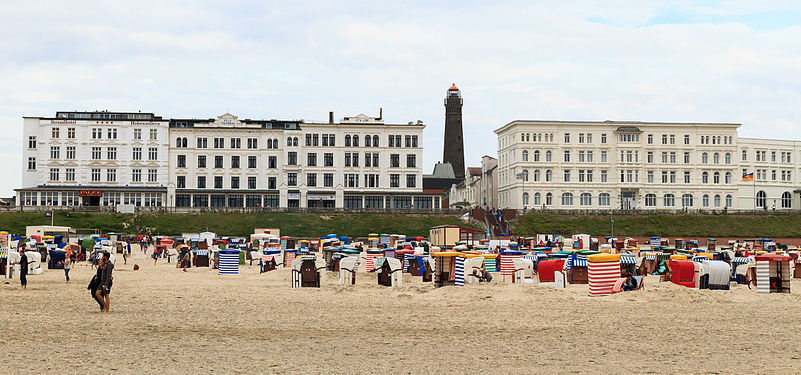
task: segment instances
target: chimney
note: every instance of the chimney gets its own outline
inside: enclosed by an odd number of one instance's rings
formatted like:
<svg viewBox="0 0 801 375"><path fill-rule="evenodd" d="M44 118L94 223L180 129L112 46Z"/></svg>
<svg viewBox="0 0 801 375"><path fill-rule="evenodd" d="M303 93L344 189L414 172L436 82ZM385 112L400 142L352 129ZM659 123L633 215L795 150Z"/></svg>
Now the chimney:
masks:
<svg viewBox="0 0 801 375"><path fill-rule="evenodd" d="M379 113L379 119L383 119L383 108L380 108Z"/></svg>
<svg viewBox="0 0 801 375"><path fill-rule="evenodd" d="M333 124L334 122L334 113L335 112L331 111L329 113L329 124Z"/></svg>

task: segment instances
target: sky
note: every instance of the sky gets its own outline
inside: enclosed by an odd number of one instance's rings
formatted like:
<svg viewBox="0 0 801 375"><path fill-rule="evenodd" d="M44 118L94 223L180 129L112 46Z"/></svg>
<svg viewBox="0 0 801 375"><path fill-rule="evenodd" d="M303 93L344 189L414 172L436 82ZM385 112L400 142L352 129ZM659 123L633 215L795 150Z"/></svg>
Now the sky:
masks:
<svg viewBox="0 0 801 375"><path fill-rule="evenodd" d="M22 116L52 116L59 110L151 111L163 117L212 118L228 111L243 118L327 120L329 110L338 118L363 113L376 116L382 107L386 123L424 122L424 173L429 173L442 157L445 92L453 82L462 90L466 165L478 167L482 155L496 155L496 138L492 131L513 120L619 120L741 123L740 136L801 140L801 1L650 1L646 0L568 1L253 1L29 1L0 1L0 176L0 196L11 196L21 183Z"/></svg>

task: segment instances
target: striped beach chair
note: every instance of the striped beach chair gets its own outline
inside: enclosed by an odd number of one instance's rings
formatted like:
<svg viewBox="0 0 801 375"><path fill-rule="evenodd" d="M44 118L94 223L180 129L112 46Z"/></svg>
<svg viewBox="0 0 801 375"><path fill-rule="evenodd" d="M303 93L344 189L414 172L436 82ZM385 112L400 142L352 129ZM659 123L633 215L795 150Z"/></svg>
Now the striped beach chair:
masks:
<svg viewBox="0 0 801 375"><path fill-rule="evenodd" d="M465 274L464 266L465 258L461 256L457 256L455 259L454 273L455 275L454 281L456 286L464 286L464 282Z"/></svg>
<svg viewBox="0 0 801 375"><path fill-rule="evenodd" d="M239 274L239 264L240 250L220 250L220 258L219 263L218 274Z"/></svg>

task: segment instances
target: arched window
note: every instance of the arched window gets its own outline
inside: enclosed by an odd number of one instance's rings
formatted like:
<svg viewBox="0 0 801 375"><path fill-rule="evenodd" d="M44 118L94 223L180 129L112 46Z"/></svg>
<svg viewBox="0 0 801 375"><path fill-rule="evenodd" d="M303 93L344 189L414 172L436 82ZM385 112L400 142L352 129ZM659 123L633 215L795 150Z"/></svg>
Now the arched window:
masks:
<svg viewBox="0 0 801 375"><path fill-rule="evenodd" d="M766 193L763 191L758 191L756 195L756 204L757 208L766 208L767 206Z"/></svg>
<svg viewBox="0 0 801 375"><path fill-rule="evenodd" d="M708 183L709 181L709 179L708 172L703 172L702 175L702 183Z"/></svg>
<svg viewBox="0 0 801 375"><path fill-rule="evenodd" d="M547 182L551 182L552 180L552 170L546 170L545 177L545 181Z"/></svg>
<svg viewBox="0 0 801 375"><path fill-rule="evenodd" d="M708 162L708 155L705 151L703 154L702 152L702 164L707 164Z"/></svg>
<svg viewBox="0 0 801 375"><path fill-rule="evenodd" d="M529 205L529 193L525 192L524 194L523 192L522 199L524 207Z"/></svg>
<svg viewBox="0 0 801 375"><path fill-rule="evenodd" d="M379 139L378 135L374 135L373 137L373 141L372 143L373 147L379 147Z"/></svg>
<svg viewBox="0 0 801 375"><path fill-rule="evenodd" d="M727 152L724 157L724 160L725 164L731 164L731 153L729 153Z"/></svg>
<svg viewBox="0 0 801 375"><path fill-rule="evenodd" d="M539 206L542 204L541 201L541 196L539 192L536 192L534 195L533 205L535 206Z"/></svg>
<svg viewBox="0 0 801 375"><path fill-rule="evenodd" d="M525 182L529 181L529 173L527 169L525 169L522 171L523 177L523 181L525 181Z"/></svg>
<svg viewBox="0 0 801 375"><path fill-rule="evenodd" d="M682 197L682 207L692 207L693 205L693 195L691 194L683 194Z"/></svg>
<svg viewBox="0 0 801 375"><path fill-rule="evenodd" d="M294 137L292 140L292 146L298 146L298 137Z"/></svg>
<svg viewBox="0 0 801 375"><path fill-rule="evenodd" d="M182 141L182 147L184 148L188 147L188 140L185 136Z"/></svg>
<svg viewBox="0 0 801 375"><path fill-rule="evenodd" d="M720 207L721 202L721 198L719 194L716 194L714 197L714 207Z"/></svg>
<svg viewBox="0 0 801 375"><path fill-rule="evenodd" d="M528 133L526 133L526 140L527 142L530 141L530 134Z"/></svg>
<svg viewBox="0 0 801 375"><path fill-rule="evenodd" d="M349 135L345 135L345 145L346 147L350 147L351 145L351 136Z"/></svg>
<svg viewBox="0 0 801 375"><path fill-rule="evenodd" d="M528 160L528 152L527 150L523 150L522 153L522 161L527 162Z"/></svg>
<svg viewBox="0 0 801 375"><path fill-rule="evenodd" d="M601 206L610 206L611 202L610 198L610 194L606 193L601 193L598 198L600 207Z"/></svg>
<svg viewBox="0 0 801 375"><path fill-rule="evenodd" d="M525 134L523 133L521 133L521 142L524 142L526 137L525 138Z"/></svg>
<svg viewBox="0 0 801 375"><path fill-rule="evenodd" d="M666 207L671 207L675 206L675 196L672 194L665 194L663 198L663 205Z"/></svg>
<svg viewBox="0 0 801 375"><path fill-rule="evenodd" d="M292 146L292 137L288 137L287 140L287 146Z"/></svg>
<svg viewBox="0 0 801 375"><path fill-rule="evenodd" d="M713 183L718 184L720 183L720 173L718 172L714 172L713 177Z"/></svg>
<svg viewBox="0 0 801 375"><path fill-rule="evenodd" d="M272 139L268 139L267 142L267 147L268 149L272 149L273 147L273 143Z"/></svg>
<svg viewBox="0 0 801 375"><path fill-rule="evenodd" d="M655 207L656 205L656 195L654 194L646 194L645 197L645 206L648 207Z"/></svg>
<svg viewBox="0 0 801 375"><path fill-rule="evenodd" d="M540 161L540 154L539 150L535 150L533 154L533 161L538 162Z"/></svg>
<svg viewBox="0 0 801 375"><path fill-rule="evenodd" d="M703 207L708 207L709 205L709 196L708 194L704 194L702 198L702 203Z"/></svg>
<svg viewBox="0 0 801 375"><path fill-rule="evenodd" d="M545 154L545 161L547 162L551 162L552 160L552 152L549 150L547 150Z"/></svg>
<svg viewBox="0 0 801 375"><path fill-rule="evenodd" d="M533 181L535 182L539 182L540 180L540 171L539 169L535 169L533 175Z"/></svg>
<svg viewBox="0 0 801 375"><path fill-rule="evenodd" d="M592 205L592 197L590 193L582 193L580 196L580 205L583 206L588 206Z"/></svg>
<svg viewBox="0 0 801 375"><path fill-rule="evenodd" d="M274 139L273 140L273 146L274 148L278 148L278 139L276 138Z"/></svg>
<svg viewBox="0 0 801 375"><path fill-rule="evenodd" d="M545 202L546 206L552 206L553 204L553 196L550 192L546 194L546 200Z"/></svg>
<svg viewBox="0 0 801 375"><path fill-rule="evenodd" d="M731 184L732 181L731 180L732 177L731 172L726 172L725 177L725 184Z"/></svg>
<svg viewBox="0 0 801 375"><path fill-rule="evenodd" d="M791 208L792 204L792 196L790 192L785 192L782 194L781 201L781 207L784 208Z"/></svg>
<svg viewBox="0 0 801 375"><path fill-rule="evenodd" d="M181 148L182 146L182 140L179 136L176 140L176 146L177 148Z"/></svg>
<svg viewBox="0 0 801 375"><path fill-rule="evenodd" d="M713 163L715 164L719 164L720 162L720 156L717 152L713 154Z"/></svg>
<svg viewBox="0 0 801 375"><path fill-rule="evenodd" d="M568 192L566 192L562 194L562 206L572 206L573 204L573 194Z"/></svg>
<svg viewBox="0 0 801 375"><path fill-rule="evenodd" d="M726 207L732 207L732 195L728 194L730 195L726 195Z"/></svg>

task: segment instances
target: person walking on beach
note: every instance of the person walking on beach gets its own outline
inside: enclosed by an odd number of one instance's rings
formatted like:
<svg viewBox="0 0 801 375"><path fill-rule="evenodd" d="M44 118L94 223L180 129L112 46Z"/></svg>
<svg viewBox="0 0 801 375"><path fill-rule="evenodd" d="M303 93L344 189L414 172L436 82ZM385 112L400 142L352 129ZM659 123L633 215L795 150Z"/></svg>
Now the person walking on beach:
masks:
<svg viewBox="0 0 801 375"><path fill-rule="evenodd" d="M104 307L102 299L99 298L97 294L100 284L102 277L102 273L103 265L102 260L98 265L96 275L94 275L87 288L90 292L90 294L94 300L98 303L101 313Z"/></svg>
<svg viewBox="0 0 801 375"><path fill-rule="evenodd" d="M103 308L102 312L108 313L110 304L110 296L109 296L113 278L112 273L115 265L109 261L110 254L106 251L104 251L102 257L102 264L103 262L101 282L96 293L98 298L102 299L103 304Z"/></svg>
<svg viewBox="0 0 801 375"><path fill-rule="evenodd" d="M19 248L20 260L16 263L20 265L20 275L21 289L26 289L27 287L28 260L28 259L25 253L25 249L23 246L20 250Z"/></svg>
<svg viewBox="0 0 801 375"><path fill-rule="evenodd" d="M71 260L69 255L67 255L64 260L63 263L66 281L66 283L70 283L70 280L69 273L71 269Z"/></svg>

